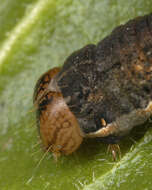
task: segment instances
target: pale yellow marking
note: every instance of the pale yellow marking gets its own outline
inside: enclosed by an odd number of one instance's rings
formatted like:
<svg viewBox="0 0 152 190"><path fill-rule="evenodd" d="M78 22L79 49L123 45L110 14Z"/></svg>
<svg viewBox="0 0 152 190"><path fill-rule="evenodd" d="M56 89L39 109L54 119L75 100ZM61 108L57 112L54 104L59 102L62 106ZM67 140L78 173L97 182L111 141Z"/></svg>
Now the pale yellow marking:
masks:
<svg viewBox="0 0 152 190"><path fill-rule="evenodd" d="M95 132L90 133L85 135L85 137L90 138L101 137L105 137L109 135L115 133L113 132L117 131L117 125L114 123L110 123L112 124L109 124L105 127L102 128Z"/></svg>
<svg viewBox="0 0 152 190"><path fill-rule="evenodd" d="M145 110L147 112L148 112L152 113L152 102L151 100Z"/></svg>
<svg viewBox="0 0 152 190"><path fill-rule="evenodd" d="M102 126L106 126L107 125L105 120L102 118L101 121Z"/></svg>

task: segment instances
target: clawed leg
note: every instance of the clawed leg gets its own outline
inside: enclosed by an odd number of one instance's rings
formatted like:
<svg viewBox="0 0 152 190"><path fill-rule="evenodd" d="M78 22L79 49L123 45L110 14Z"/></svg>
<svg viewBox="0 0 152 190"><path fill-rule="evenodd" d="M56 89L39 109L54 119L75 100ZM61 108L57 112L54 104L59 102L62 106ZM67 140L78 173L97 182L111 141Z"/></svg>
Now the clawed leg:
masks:
<svg viewBox="0 0 152 190"><path fill-rule="evenodd" d="M120 160L121 158L121 153L120 148L118 144L109 144L108 146L107 153L109 153L109 151L112 155L114 161L118 160L117 159L117 155L118 156Z"/></svg>

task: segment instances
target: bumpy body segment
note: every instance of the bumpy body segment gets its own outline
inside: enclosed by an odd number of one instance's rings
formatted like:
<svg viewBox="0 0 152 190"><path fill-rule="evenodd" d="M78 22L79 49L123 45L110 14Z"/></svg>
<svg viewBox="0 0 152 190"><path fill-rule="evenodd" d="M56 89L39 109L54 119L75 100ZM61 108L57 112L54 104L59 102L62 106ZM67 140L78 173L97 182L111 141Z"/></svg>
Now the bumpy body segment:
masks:
<svg viewBox="0 0 152 190"><path fill-rule="evenodd" d="M82 130L86 133L94 132L101 128L101 118L103 118L108 124L114 122L118 118L125 114L126 115L137 109L145 109L152 99L152 14L146 16L137 18L128 22L127 24L117 27L111 34L96 45L89 45L72 54L66 61L61 71L58 75L57 81L64 98L68 100L66 103L78 119Z"/></svg>
<svg viewBox="0 0 152 190"><path fill-rule="evenodd" d="M107 37L101 41L96 45L90 44L75 52L70 56L68 57L63 66L56 74L54 80L55 89L61 94L69 110L75 117L78 123L78 127L82 133L84 137L96 137L101 138L106 142L111 143L115 143L122 137L128 133L134 127L145 122L150 116L152 112L152 108L151 104L152 98L152 14L150 14L145 16L134 19L125 24L118 27ZM45 97L44 93L38 93L40 91L36 90L38 95L35 96L35 101L39 97ZM41 120L41 112L43 109L39 108L38 122ZM49 92L51 88L47 87L47 91ZM38 89L39 83L35 89Z"/></svg>

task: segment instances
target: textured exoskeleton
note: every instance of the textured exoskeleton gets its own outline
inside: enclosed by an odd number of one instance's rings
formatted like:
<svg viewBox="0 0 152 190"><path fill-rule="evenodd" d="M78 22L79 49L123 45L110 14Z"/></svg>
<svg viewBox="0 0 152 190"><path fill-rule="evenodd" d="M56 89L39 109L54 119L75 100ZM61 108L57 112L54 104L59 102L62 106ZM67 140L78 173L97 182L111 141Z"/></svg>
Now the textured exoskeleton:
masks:
<svg viewBox="0 0 152 190"><path fill-rule="evenodd" d="M39 106L42 101L48 92L61 93L63 100L68 107L69 111L74 115L78 123L78 127L80 128L80 136L85 137L95 137L102 138L106 143L114 144L118 142L122 137L130 132L132 128L145 122L152 115L152 32L152 14L150 14L145 16L134 19L125 24L118 27L107 37L101 41L96 45L88 45L69 56L60 70L48 81L48 85L42 90L41 101L36 98L33 101L37 103L39 112L38 121L46 111L46 107L54 99L53 96L45 102L43 102L43 107ZM41 80L37 85L35 94L38 94L38 86L40 86ZM61 145L59 152L64 152ZM47 145L51 145L51 139L49 143L49 140ZM40 129L42 126L41 121L40 123ZM42 129L40 133L44 133Z"/></svg>

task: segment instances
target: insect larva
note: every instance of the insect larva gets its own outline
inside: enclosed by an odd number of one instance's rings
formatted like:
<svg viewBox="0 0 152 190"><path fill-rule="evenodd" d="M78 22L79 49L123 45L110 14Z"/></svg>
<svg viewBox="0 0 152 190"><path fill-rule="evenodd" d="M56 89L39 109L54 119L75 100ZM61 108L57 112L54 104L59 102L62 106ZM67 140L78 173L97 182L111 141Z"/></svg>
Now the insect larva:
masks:
<svg viewBox="0 0 152 190"><path fill-rule="evenodd" d="M37 83L34 94L34 103L37 107L37 119L42 141L47 150L50 147L55 156L62 154L70 154L78 148L84 138L99 138L111 145L114 158L117 157L115 153L120 151L117 145L120 139L131 131L134 127L144 123L151 115L152 111L152 25L152 14L144 16L136 18L114 29L111 34L96 45L88 45L69 56L65 62L62 68L55 68L50 70L41 77Z"/></svg>

